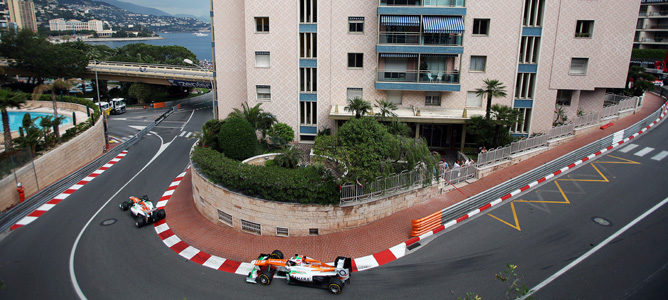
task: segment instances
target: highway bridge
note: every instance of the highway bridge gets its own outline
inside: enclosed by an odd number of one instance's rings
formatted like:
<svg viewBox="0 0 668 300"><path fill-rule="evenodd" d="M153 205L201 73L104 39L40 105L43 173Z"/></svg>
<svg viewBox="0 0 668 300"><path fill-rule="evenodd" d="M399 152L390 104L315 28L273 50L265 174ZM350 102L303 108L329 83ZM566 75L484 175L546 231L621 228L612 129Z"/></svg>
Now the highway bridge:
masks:
<svg viewBox="0 0 668 300"><path fill-rule="evenodd" d="M213 72L196 67L168 65L105 61L91 61L87 67L87 72L81 77L95 79L96 73L100 80L124 81L129 82L141 82L150 84L167 85L190 87L211 88L211 84L213 80ZM10 61L6 59L0 59L0 68L4 69L8 75L30 75L10 66Z"/></svg>

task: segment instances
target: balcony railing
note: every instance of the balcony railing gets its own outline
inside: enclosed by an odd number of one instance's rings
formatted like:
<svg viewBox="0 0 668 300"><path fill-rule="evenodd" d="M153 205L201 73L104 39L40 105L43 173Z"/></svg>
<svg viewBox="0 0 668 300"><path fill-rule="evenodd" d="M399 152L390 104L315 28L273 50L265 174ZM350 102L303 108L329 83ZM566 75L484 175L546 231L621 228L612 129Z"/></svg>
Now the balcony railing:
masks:
<svg viewBox="0 0 668 300"><path fill-rule="evenodd" d="M380 32L378 44L392 44L415 45L426 45L449 46L462 46L462 34L436 34L412 32Z"/></svg>
<svg viewBox="0 0 668 300"><path fill-rule="evenodd" d="M402 71L382 70L378 70L377 75L377 81L390 82L426 83L447 84L459 84L459 72L440 72L425 70L418 71L416 70Z"/></svg>
<svg viewBox="0 0 668 300"><path fill-rule="evenodd" d="M380 0L379 6L414 6L431 7L429 6L436 7L465 7L465 0Z"/></svg>

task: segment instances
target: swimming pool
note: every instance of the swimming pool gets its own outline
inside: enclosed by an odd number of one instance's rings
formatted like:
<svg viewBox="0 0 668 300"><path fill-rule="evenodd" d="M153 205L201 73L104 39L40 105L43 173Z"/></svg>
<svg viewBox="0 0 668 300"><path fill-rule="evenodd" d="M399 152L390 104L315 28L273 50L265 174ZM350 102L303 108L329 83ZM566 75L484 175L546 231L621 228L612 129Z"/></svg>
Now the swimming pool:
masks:
<svg viewBox="0 0 668 300"><path fill-rule="evenodd" d="M53 113L34 112L8 111L9 116L10 128L11 131L18 131L21 126L22 128L22 121L25 114L29 113L32 119L33 118L48 116L53 116ZM61 125L66 124L72 123L72 117L65 117L65 119L61 121ZM39 125L40 121L39 118L36 122L37 127L41 128ZM0 123L0 132L4 132L4 131L1 125L3 123ZM0 122L2 122L2 117L0 114Z"/></svg>

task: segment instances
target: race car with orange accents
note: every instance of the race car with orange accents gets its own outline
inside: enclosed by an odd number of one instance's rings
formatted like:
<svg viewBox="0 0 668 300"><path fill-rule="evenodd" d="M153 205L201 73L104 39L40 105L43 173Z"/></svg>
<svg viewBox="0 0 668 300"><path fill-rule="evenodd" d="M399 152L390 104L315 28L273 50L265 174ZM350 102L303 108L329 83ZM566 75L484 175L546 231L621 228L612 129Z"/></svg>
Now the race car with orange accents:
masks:
<svg viewBox="0 0 668 300"><path fill-rule="evenodd" d="M139 228L145 225L150 224L156 222L165 218L166 216L164 209L156 209L153 204L148 198L149 197L145 195L139 198L132 196L128 200L123 202L119 204L121 210L125 211L129 209L135 218L135 225Z"/></svg>
<svg viewBox="0 0 668 300"><path fill-rule="evenodd" d="M306 256L300 256L296 253L294 257L284 259L283 253L279 250L275 250L270 254L260 254L258 259L252 261L254 267L247 276L246 281L250 283L258 283L262 285L269 285L274 278L285 278L289 284L298 284L319 287L328 289L333 294L340 294L346 282L350 283L350 274L352 270L352 262L351 258L341 256L337 257L332 265L311 258Z"/></svg>

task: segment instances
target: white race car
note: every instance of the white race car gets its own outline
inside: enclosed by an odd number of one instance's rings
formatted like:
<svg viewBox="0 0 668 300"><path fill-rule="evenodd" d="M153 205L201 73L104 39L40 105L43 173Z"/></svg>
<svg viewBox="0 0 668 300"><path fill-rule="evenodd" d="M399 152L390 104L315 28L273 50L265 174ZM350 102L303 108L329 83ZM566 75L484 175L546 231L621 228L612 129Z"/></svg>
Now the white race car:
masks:
<svg viewBox="0 0 668 300"><path fill-rule="evenodd" d="M345 283L350 281L350 273L352 269L352 262L350 258L346 257L337 257L334 262L333 266L314 259L296 254L293 258L284 259L282 252L278 250L274 250L271 254L261 254L257 260L252 261L254 267L248 275L246 281L250 283L259 283L263 285L269 285L274 277L278 277L286 278L289 284L298 284L326 288L333 294L340 294L343 289Z"/></svg>
<svg viewBox="0 0 668 300"><path fill-rule="evenodd" d="M124 211L129 208L136 220L135 224L138 228L148 224L156 222L165 218L166 216L164 209L156 209L152 203L145 194L140 198L132 196L128 198L130 199L119 204L120 208Z"/></svg>

